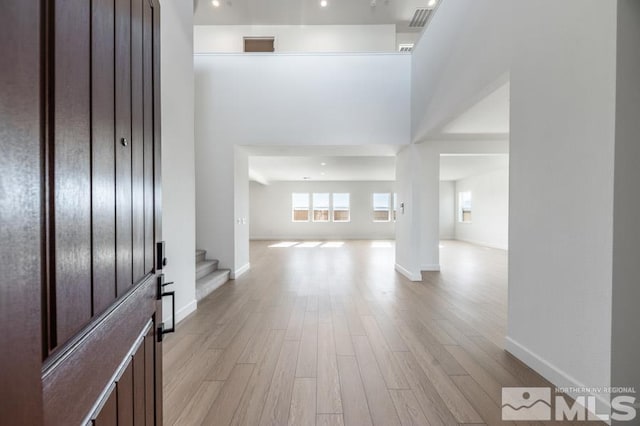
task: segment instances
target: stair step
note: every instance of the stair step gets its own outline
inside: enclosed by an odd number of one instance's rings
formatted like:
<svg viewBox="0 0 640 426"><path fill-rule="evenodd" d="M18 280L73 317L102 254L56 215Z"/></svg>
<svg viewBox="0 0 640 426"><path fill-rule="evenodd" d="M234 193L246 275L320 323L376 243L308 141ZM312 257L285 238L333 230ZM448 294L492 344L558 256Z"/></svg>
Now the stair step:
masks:
<svg viewBox="0 0 640 426"><path fill-rule="evenodd" d="M210 294L215 290L224 284L229 280L230 276L230 270L226 269L221 269L212 272L204 276L196 281L196 297L198 302Z"/></svg>
<svg viewBox="0 0 640 426"><path fill-rule="evenodd" d="M211 260L204 260L196 263L196 280L201 278L208 274L217 270L219 261L215 259Z"/></svg>
<svg viewBox="0 0 640 426"><path fill-rule="evenodd" d="M196 249L195 253L196 255L196 263L200 262L205 260L206 252L206 250L200 249Z"/></svg>

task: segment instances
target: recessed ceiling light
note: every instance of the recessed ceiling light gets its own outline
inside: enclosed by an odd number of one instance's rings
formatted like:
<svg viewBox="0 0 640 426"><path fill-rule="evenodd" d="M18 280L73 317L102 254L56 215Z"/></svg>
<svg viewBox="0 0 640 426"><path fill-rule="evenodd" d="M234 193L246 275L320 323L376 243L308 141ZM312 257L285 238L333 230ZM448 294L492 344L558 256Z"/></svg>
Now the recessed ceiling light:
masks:
<svg viewBox="0 0 640 426"><path fill-rule="evenodd" d="M323 7L323 8L328 6L328 1L326 0L321 0L320 2L320 6Z"/></svg>
<svg viewBox="0 0 640 426"><path fill-rule="evenodd" d="M319 163L322 165L320 166L326 166L326 163L324 162Z"/></svg>
<svg viewBox="0 0 640 426"><path fill-rule="evenodd" d="M429 0L428 5L428 7L434 7L436 4L437 0Z"/></svg>
<svg viewBox="0 0 640 426"><path fill-rule="evenodd" d="M323 176L326 174L323 172L321 172L321 175Z"/></svg>
<svg viewBox="0 0 640 426"><path fill-rule="evenodd" d="M212 0L212 5L215 7L219 7L220 5L220 1L218 0Z"/></svg>

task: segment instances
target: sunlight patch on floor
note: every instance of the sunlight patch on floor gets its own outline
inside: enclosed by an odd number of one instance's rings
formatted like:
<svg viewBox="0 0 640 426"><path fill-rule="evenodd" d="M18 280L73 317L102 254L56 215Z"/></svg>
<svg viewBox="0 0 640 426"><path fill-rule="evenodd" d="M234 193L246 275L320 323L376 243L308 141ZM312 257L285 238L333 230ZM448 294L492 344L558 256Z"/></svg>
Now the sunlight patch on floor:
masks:
<svg viewBox="0 0 640 426"><path fill-rule="evenodd" d="M335 241L331 242L327 242L325 243L320 247L325 248L339 248L343 246L344 244L344 242L340 241Z"/></svg>
<svg viewBox="0 0 640 426"><path fill-rule="evenodd" d="M298 244L298 242L282 242L274 244L267 246L270 248L285 248L294 246Z"/></svg>
<svg viewBox="0 0 640 426"><path fill-rule="evenodd" d="M312 241L308 242L301 243L295 246L297 248L313 248L318 246L322 244L322 242Z"/></svg>

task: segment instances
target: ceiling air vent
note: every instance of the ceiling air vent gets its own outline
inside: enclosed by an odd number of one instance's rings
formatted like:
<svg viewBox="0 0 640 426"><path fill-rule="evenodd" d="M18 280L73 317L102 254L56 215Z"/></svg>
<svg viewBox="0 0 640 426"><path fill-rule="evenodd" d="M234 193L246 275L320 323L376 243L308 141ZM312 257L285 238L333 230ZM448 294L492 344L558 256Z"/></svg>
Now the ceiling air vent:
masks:
<svg viewBox="0 0 640 426"><path fill-rule="evenodd" d="M412 43L401 43L398 48L399 52L410 52L413 50L414 44Z"/></svg>
<svg viewBox="0 0 640 426"><path fill-rule="evenodd" d="M413 27L418 28L424 27L429 17L432 12L432 9L424 8L418 8L415 12L412 19L409 24L409 27Z"/></svg>

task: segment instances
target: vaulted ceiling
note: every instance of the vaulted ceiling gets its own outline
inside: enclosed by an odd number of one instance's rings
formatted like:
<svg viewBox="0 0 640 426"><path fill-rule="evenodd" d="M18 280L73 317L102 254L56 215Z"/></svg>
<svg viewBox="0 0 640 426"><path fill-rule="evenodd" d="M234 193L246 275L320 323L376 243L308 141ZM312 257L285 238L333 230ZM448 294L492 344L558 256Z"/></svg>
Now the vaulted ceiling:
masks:
<svg viewBox="0 0 640 426"><path fill-rule="evenodd" d="M326 0L326 7L321 6L321 0L218 0L219 7L214 7L211 0L196 0L194 21L195 25L357 25L380 24L396 24L398 32L420 31L422 28L410 28L409 24L418 8L424 8L433 9L437 2L433 0Z"/></svg>

